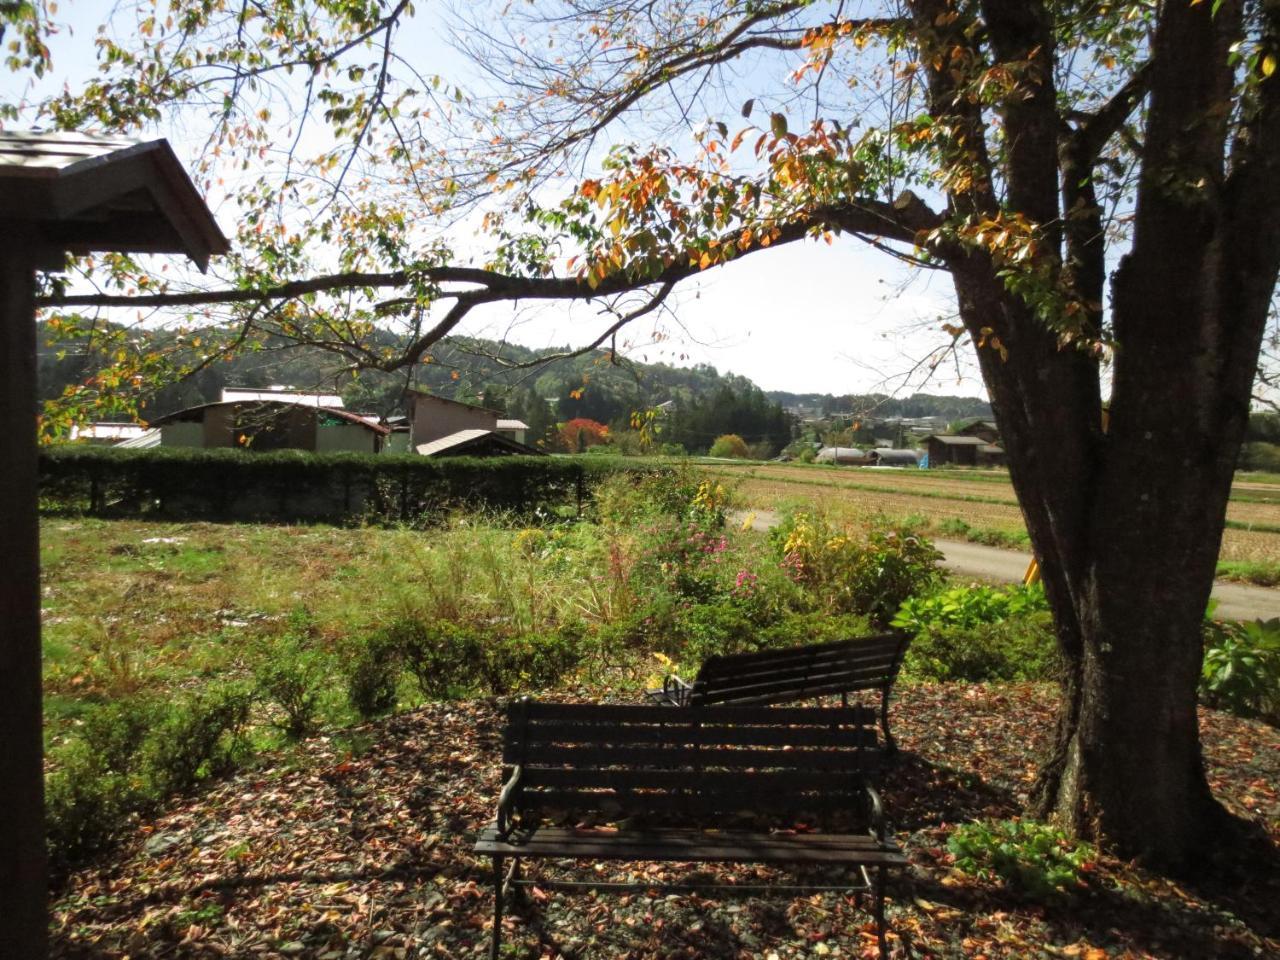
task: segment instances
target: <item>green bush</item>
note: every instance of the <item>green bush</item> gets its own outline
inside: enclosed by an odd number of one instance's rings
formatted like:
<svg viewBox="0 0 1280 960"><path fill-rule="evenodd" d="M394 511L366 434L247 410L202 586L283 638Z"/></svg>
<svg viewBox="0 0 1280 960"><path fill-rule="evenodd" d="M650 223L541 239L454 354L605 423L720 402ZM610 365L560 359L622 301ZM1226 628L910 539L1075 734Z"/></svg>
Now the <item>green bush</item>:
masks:
<svg viewBox="0 0 1280 960"><path fill-rule="evenodd" d="M1243 716L1263 718L1274 722L1280 719L1280 619L1243 623L1221 623L1210 621L1206 626L1206 646L1202 670L1201 695L1205 703Z"/></svg>
<svg viewBox="0 0 1280 960"><path fill-rule="evenodd" d="M981 623L971 627L943 626L927 627L917 634L908 648L903 665L904 675L918 680L979 682L989 681L1043 680L1055 678L1059 674L1060 662L1051 617L1047 612L1036 611L996 623Z"/></svg>
<svg viewBox="0 0 1280 960"><path fill-rule="evenodd" d="M1048 606L1042 585L1036 584L1029 586L1017 586L1001 589L978 585L955 587L932 595L906 598L892 621L892 626L915 633L927 628L944 627L970 628L985 623L995 623L1030 612L1047 610Z"/></svg>
<svg viewBox="0 0 1280 960"><path fill-rule="evenodd" d="M462 458L428 458L410 454L315 453L295 450L260 452L226 449L155 448L135 450L71 444L41 449L40 464L41 501L43 509L113 516L178 516L184 519L359 519L380 523L422 522L439 519L464 506L524 516L548 516L565 507L580 509L596 482L620 470L654 470L616 457L570 458L536 457Z"/></svg>
<svg viewBox="0 0 1280 960"><path fill-rule="evenodd" d="M876 626L887 625L907 598L924 592L940 581L941 573L938 563L942 556L930 542L909 528L878 522L865 531L834 527L823 517L796 512L771 533L771 538L781 551L783 565L793 577L819 597L830 612L864 614Z"/></svg>
<svg viewBox="0 0 1280 960"><path fill-rule="evenodd" d="M520 689L539 689L553 685L580 663L586 652L586 634L582 624L572 622L553 632L529 633L507 636L500 633L482 635L472 627L445 621L422 622L402 619L390 628L406 662L426 697L442 699L483 691L492 694L507 694Z"/></svg>
<svg viewBox="0 0 1280 960"><path fill-rule="evenodd" d="M988 880L1000 880L1013 891L1034 900L1057 899L1081 886L1097 855L1091 846L1068 837L1058 828L1028 820L980 821L959 826L953 831L948 841L948 850L955 858L955 866L964 872Z"/></svg>
<svg viewBox="0 0 1280 960"><path fill-rule="evenodd" d="M764 628L759 631L759 649L779 649L818 643L835 642L870 633L872 629L865 616L853 614L831 615L819 612L791 614Z"/></svg>
<svg viewBox="0 0 1280 960"><path fill-rule="evenodd" d="M51 866L58 876L86 857L101 850L123 835L134 817L151 812L168 796L188 789L205 776L225 770L240 759L245 748L243 734L252 702L249 692L238 686L211 689L188 699L168 703L152 697L123 700L100 706L85 716L79 737L51 754L52 773L45 779L46 833Z"/></svg>
<svg viewBox="0 0 1280 960"><path fill-rule="evenodd" d="M240 686L228 686L196 694L180 709L168 710L150 732L142 756L142 765L150 780L153 793L160 797L187 790L203 777L223 772L236 766L245 745L242 737L254 699L252 692Z"/></svg>
<svg viewBox="0 0 1280 960"><path fill-rule="evenodd" d="M300 739L314 733L317 728L317 715L323 690L328 674L325 658L317 651L309 648L307 641L292 634L288 634L273 642L264 652L254 671L255 683L260 694L279 708L284 717L276 723L290 739Z"/></svg>
<svg viewBox="0 0 1280 960"><path fill-rule="evenodd" d="M363 719L369 720L390 712L396 707L398 682L403 664L403 658L396 634L384 628L351 643L344 665L349 706Z"/></svg>
<svg viewBox="0 0 1280 960"><path fill-rule="evenodd" d="M734 434L724 434L716 438L709 449L709 457L745 459L750 456L748 446L741 436Z"/></svg>

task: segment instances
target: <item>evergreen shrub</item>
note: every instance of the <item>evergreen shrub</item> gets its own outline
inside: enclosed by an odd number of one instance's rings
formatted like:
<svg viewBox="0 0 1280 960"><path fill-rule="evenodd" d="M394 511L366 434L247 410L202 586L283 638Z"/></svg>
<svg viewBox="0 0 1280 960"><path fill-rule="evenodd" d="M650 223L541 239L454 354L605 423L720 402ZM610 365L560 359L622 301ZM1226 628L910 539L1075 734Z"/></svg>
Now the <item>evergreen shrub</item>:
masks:
<svg viewBox="0 0 1280 960"><path fill-rule="evenodd" d="M662 469L630 463L614 457L570 458L539 457L429 458L408 454L315 453L293 450L254 452L240 450L167 448L123 449L71 444L42 449L40 460L41 503L43 510L106 516L173 516L185 519L360 520L376 523L422 522L438 519L459 508L477 508L524 516L547 515L566 507L579 508L599 480L615 472L637 469L651 474Z"/></svg>

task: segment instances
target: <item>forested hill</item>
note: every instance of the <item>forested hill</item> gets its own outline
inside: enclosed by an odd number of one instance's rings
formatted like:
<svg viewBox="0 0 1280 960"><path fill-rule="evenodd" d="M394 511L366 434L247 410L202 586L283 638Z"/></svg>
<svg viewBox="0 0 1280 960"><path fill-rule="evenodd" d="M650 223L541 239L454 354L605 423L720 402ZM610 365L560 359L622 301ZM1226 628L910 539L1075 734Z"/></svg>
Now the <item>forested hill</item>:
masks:
<svg viewBox="0 0 1280 960"><path fill-rule="evenodd" d="M778 391L767 391L767 397L790 411L803 412L810 416L830 416L846 414L884 419L931 417L944 417L950 420L978 417L992 417L992 411L989 403L976 397L964 397L916 393L908 397L893 397L883 394L852 394L840 395Z"/></svg>

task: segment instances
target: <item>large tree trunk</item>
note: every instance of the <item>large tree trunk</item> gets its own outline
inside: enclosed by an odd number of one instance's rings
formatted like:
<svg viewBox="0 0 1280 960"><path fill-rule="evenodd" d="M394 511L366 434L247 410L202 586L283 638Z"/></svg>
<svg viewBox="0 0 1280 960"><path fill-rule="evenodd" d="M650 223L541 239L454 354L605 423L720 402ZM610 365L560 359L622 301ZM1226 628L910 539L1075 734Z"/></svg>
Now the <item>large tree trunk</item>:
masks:
<svg viewBox="0 0 1280 960"><path fill-rule="evenodd" d="M1241 5L1228 0L1220 5L1169 5L1161 15L1150 68L1080 135L1058 143L1048 125L1034 123L1037 100L1027 98L1005 112L1011 127L1007 197L1040 224L1053 223L1057 202L1045 170L1061 159L1067 208L1077 211L1066 232L1066 278L1091 314L1080 335L1099 333L1104 265L1093 192L1084 179L1098 148L1150 83L1133 243L1113 283L1110 324L1116 341L1108 432L1104 433L1098 370L1090 352L1062 346L1023 300L1005 288L989 255L972 251L949 258L961 316L977 343L984 330L997 336L1008 353L979 349L979 361L1004 437L1013 481L1044 576L1066 670L1053 754L1043 769L1034 798L1036 813L1057 816L1083 837L1106 841L1120 852L1171 868L1186 866L1202 851L1205 831L1217 830L1227 817L1211 796L1203 766L1196 711L1203 617L1212 584L1235 461L1248 415L1251 379L1280 259L1279 83L1261 86L1252 119L1226 155L1233 78L1227 49L1240 32ZM1001 60L1032 62L1044 39L1017 5L990 0L983 4L993 47ZM1269 8L1267 30L1275 35L1280 12ZM945 78L934 77L934 89L945 107ZM1046 228L1042 238L1056 251L1058 234Z"/></svg>

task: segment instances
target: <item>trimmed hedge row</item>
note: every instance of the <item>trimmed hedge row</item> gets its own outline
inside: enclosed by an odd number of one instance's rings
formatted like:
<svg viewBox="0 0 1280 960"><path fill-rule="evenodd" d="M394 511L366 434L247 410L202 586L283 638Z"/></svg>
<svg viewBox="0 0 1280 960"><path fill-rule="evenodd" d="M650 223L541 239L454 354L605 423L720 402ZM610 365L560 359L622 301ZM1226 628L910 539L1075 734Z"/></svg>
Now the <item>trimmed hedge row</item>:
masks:
<svg viewBox="0 0 1280 960"><path fill-rule="evenodd" d="M147 516L226 520L356 520L375 523L428 521L459 507L492 509L527 516L572 506L580 510L594 480L618 470L654 469L651 464L626 463L617 458L502 457L433 459L414 455L319 454L293 450L256 453L230 449L155 448L139 450L69 445L45 448L40 457L41 510L107 516Z"/></svg>

